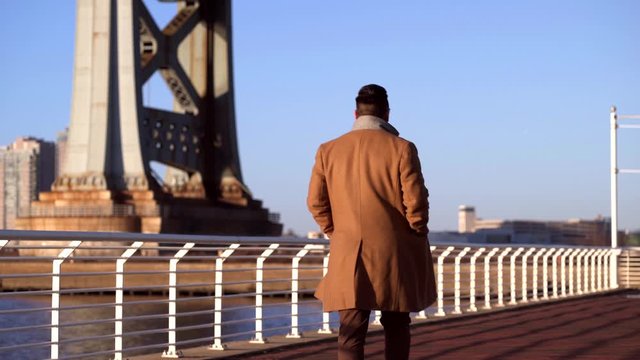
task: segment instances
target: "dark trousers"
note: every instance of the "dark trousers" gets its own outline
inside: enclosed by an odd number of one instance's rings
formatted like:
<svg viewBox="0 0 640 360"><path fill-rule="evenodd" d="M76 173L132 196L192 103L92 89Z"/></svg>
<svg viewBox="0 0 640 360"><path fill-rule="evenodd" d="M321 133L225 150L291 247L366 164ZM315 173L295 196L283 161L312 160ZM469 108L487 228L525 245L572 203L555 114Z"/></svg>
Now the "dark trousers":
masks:
<svg viewBox="0 0 640 360"><path fill-rule="evenodd" d="M348 309L339 311L340 323L338 342L338 360L364 360L364 346L369 322L370 310ZM381 322L384 328L385 340L385 359L390 360L405 360L409 358L410 338L410 318L408 312L396 312L382 311Z"/></svg>

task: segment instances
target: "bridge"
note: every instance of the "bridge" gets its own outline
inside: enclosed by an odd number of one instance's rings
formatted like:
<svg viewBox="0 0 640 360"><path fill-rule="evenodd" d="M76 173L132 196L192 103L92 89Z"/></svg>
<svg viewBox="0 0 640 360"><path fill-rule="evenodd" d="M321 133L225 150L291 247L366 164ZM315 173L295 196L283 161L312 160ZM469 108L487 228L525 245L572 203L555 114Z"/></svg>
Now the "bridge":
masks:
<svg viewBox="0 0 640 360"><path fill-rule="evenodd" d="M306 357L310 359L331 358L335 355L336 314L323 313L320 303L311 296L326 269L329 257L327 240L286 237L250 237L154 234L30 231L0 231L0 353L9 358L32 359L129 359L250 357L265 359ZM640 286L640 248L622 248L517 244L469 244L431 243L439 297L433 306L413 315L413 358L442 358L475 355L484 359L526 355L539 358L575 357L582 355L637 359L639 334L637 296L632 292ZM378 312L372 315L367 357L383 356Z"/></svg>

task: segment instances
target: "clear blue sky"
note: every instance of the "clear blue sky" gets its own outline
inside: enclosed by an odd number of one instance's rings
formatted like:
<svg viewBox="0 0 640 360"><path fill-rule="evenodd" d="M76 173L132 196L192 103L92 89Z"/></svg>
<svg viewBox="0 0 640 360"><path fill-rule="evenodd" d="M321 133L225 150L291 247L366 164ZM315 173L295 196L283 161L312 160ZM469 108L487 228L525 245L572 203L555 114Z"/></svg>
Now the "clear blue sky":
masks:
<svg viewBox="0 0 640 360"><path fill-rule="evenodd" d="M431 230L454 230L457 225L457 205L475 205L481 218L538 219L594 218L599 214L609 217L609 105L616 104L622 113L640 113L640 26L638 1L396 1L317 1L279 0L233 2L236 108L241 160L245 183L273 211L281 213L285 226L301 233L317 228L305 208L308 177L317 145L350 130L355 94L362 84L378 83L386 87L390 95L392 123L418 147L431 197ZM75 23L75 0L4 1L0 1L0 38L0 144L8 144L18 135L31 135L51 139L69 123ZM640 229L640 175L623 175L620 182L621 228ZM640 130L620 131L621 166L640 168ZM160 107L170 107L169 93L156 76L146 88L146 103ZM146 0L159 23L166 24L176 5Z"/></svg>

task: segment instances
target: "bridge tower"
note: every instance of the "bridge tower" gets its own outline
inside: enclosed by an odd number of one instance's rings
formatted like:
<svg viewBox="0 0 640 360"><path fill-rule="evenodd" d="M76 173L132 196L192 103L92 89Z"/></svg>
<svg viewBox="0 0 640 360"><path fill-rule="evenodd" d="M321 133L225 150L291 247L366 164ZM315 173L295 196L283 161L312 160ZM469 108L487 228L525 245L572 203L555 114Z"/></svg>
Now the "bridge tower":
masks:
<svg viewBox="0 0 640 360"><path fill-rule="evenodd" d="M197 233L248 235L279 235L283 226L254 198L242 181L235 124L230 0L184 0L178 2L176 15L163 29L159 28L142 0L77 0L76 41L71 119L63 168L49 191L41 194L30 210L19 219L18 227L24 229ZM143 85L158 71L174 95L174 112L143 106ZM165 182L151 167L152 161L171 167L173 181Z"/></svg>

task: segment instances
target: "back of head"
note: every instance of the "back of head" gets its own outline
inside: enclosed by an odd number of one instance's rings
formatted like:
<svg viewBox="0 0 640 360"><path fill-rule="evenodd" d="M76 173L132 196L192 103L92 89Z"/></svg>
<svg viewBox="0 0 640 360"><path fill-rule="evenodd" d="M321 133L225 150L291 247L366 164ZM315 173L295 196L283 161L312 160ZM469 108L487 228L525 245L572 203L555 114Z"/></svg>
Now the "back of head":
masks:
<svg viewBox="0 0 640 360"><path fill-rule="evenodd" d="M364 86L360 89L356 98L356 112L357 116L367 115L371 115L388 120L389 105L386 91L383 87L376 84L370 84Z"/></svg>

